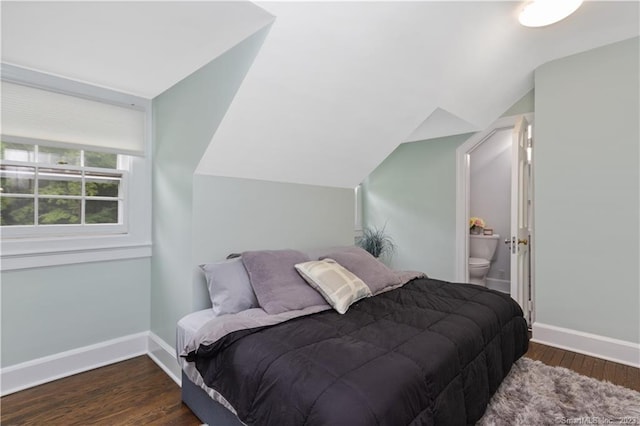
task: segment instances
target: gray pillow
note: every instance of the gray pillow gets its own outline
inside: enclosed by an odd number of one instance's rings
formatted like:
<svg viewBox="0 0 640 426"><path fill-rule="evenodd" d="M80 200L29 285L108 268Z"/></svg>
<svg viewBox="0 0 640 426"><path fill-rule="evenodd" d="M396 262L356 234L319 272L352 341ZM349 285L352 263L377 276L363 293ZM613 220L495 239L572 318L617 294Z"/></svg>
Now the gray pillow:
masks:
<svg viewBox="0 0 640 426"><path fill-rule="evenodd" d="M365 250L359 247L353 246L354 247L344 248L334 252L326 254L320 257L321 260L328 258L333 259L361 279L370 289L373 295L378 293L387 287L401 284L401 280L397 274Z"/></svg>
<svg viewBox="0 0 640 426"><path fill-rule="evenodd" d="M248 273L250 281L260 306L269 314L278 314L286 311L303 309L312 306L327 304L323 297L315 290L308 285L295 269L295 264L305 262L309 260L305 254L294 250L267 250L263 251L253 251L243 252L241 258Z"/></svg>
<svg viewBox="0 0 640 426"><path fill-rule="evenodd" d="M236 313L244 310L259 307L258 302L252 288L248 275L240 257L216 263L199 265L205 274L213 311L216 316Z"/></svg>

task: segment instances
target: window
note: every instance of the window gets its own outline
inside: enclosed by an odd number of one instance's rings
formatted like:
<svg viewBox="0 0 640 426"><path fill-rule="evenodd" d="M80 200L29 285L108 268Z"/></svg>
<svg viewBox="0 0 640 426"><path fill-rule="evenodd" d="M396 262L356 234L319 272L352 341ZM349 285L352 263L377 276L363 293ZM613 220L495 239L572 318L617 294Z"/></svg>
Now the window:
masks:
<svg viewBox="0 0 640 426"><path fill-rule="evenodd" d="M0 139L0 271L123 259L151 257L151 163L149 155L151 142L152 104L151 100L3 63L0 77L2 109L2 132Z"/></svg>
<svg viewBox="0 0 640 426"><path fill-rule="evenodd" d="M4 237L48 236L92 233L109 234L126 232L125 209L125 188L127 177L127 156L78 149L61 148L43 145L35 145L2 141L0 147L0 196L1 200L0 223Z"/></svg>

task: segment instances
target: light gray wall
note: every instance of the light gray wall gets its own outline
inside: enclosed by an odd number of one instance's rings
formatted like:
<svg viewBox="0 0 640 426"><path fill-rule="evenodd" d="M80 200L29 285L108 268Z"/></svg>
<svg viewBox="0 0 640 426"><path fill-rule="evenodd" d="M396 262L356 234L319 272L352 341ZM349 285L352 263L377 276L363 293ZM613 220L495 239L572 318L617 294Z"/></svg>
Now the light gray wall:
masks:
<svg viewBox="0 0 640 426"><path fill-rule="evenodd" d="M152 260L151 309L151 330L170 345L174 346L176 323L185 314L210 305L198 264L224 259L229 252L257 249L298 248L352 244L354 232L354 207L353 190L212 176L193 175L198 164L262 43L269 28L254 35L158 97L154 101L155 125L153 207L154 256Z"/></svg>
<svg viewBox="0 0 640 426"><path fill-rule="evenodd" d="M635 38L551 62L540 67L535 74L536 94L535 107L536 111L534 156L535 166L535 194L536 322L592 333L636 343L640 342L639 205L639 42Z"/></svg>
<svg viewBox="0 0 640 426"><path fill-rule="evenodd" d="M149 259L126 260L80 264L2 272L1 299L2 367L8 366L69 350L144 331L149 329L149 304L150 263Z"/></svg>
<svg viewBox="0 0 640 426"><path fill-rule="evenodd" d="M193 196L193 266L223 259L229 254L246 250L294 248L302 250L353 244L354 232L354 190L347 189L212 176L196 175L194 179ZM194 309L202 309L210 305L203 275L197 269L194 294Z"/></svg>
<svg viewBox="0 0 640 426"><path fill-rule="evenodd" d="M154 244L151 274L151 331L170 344L174 344L176 322L185 314L191 311L192 290L191 279L193 262L191 258L192 230L192 196L193 174L200 160L267 34L269 28L265 28L244 41L177 84L153 100L154 119L153 202L153 240Z"/></svg>
<svg viewBox="0 0 640 426"><path fill-rule="evenodd" d="M455 149L472 135L467 134L402 144L370 174L363 184L363 217L365 226L386 227L387 232L393 239L396 245L396 252L389 263L392 268L423 271L433 278L453 280L455 276L456 159Z"/></svg>
<svg viewBox="0 0 640 426"><path fill-rule="evenodd" d="M511 207L511 159L512 130L508 129L496 132L488 139L472 152L470 156L470 215L484 218L486 226L493 229L494 234L499 234L500 238L489 273L488 277L510 281L510 253L506 245L502 241L510 235Z"/></svg>

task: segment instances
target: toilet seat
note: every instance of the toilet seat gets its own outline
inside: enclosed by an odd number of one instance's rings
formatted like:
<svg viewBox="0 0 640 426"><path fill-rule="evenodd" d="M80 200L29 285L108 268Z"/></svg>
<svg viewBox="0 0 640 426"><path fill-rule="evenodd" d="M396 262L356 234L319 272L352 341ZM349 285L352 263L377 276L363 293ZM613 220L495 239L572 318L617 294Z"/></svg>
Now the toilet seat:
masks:
<svg viewBox="0 0 640 426"><path fill-rule="evenodd" d="M474 268L481 268L486 267L490 265L490 261L486 259L470 257L468 263L469 267Z"/></svg>

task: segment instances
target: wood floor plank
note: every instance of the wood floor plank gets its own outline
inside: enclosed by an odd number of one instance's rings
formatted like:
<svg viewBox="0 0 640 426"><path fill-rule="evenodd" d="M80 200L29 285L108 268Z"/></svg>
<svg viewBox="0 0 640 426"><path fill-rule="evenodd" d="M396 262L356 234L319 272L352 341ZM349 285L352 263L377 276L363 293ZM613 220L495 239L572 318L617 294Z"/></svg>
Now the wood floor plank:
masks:
<svg viewBox="0 0 640 426"><path fill-rule="evenodd" d="M603 379L613 383L615 379L615 371L616 365L614 362L610 361L606 361L605 363Z"/></svg>
<svg viewBox="0 0 640 426"><path fill-rule="evenodd" d="M629 370L628 366L623 365L619 363L615 364L615 370L613 383L618 385L625 386L627 379L628 370Z"/></svg>
<svg viewBox="0 0 640 426"><path fill-rule="evenodd" d="M595 358L592 357L585 354L581 374L583 374L587 376L591 376L594 364Z"/></svg>
<svg viewBox="0 0 640 426"><path fill-rule="evenodd" d="M638 368L634 368L630 367L630 369L627 374L627 380L625 384L625 386L640 392L640 369Z"/></svg>
<svg viewBox="0 0 640 426"><path fill-rule="evenodd" d="M575 356L575 352L564 351L564 353L562 359L558 365L565 368L570 369L571 365L573 362Z"/></svg>
<svg viewBox="0 0 640 426"><path fill-rule="evenodd" d="M615 379L615 363L607 360L606 359L603 374L603 380L613 383Z"/></svg>
<svg viewBox="0 0 640 426"><path fill-rule="evenodd" d="M550 360L550 361L549 365L554 366L559 366L562 359L565 353L566 352L562 350L557 348L553 348L553 354Z"/></svg>
<svg viewBox="0 0 640 426"><path fill-rule="evenodd" d="M534 342L530 342L530 349L528 353L532 359L534 359L539 360L544 353L546 348L546 346Z"/></svg>
<svg viewBox="0 0 640 426"><path fill-rule="evenodd" d="M548 365L551 365L551 361L555 352L555 348L548 346L547 346L544 353L541 358L540 361Z"/></svg>
<svg viewBox="0 0 640 426"><path fill-rule="evenodd" d="M569 368L577 373L585 375L584 371L585 371L584 365L585 355L576 353L571 364Z"/></svg>
<svg viewBox="0 0 640 426"><path fill-rule="evenodd" d="M537 343L533 342L529 342L528 350L527 354L528 353L531 358L534 358L539 350L539 346Z"/></svg>
<svg viewBox="0 0 640 426"><path fill-rule="evenodd" d="M603 380L604 378L604 374L605 360L595 358L592 373L592 377L593 377L599 380Z"/></svg>

